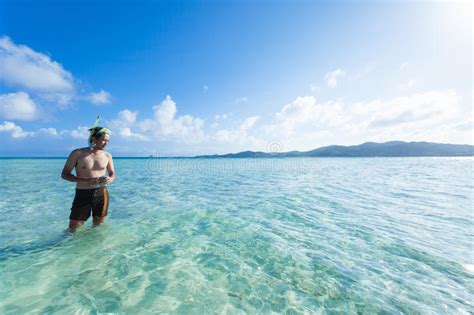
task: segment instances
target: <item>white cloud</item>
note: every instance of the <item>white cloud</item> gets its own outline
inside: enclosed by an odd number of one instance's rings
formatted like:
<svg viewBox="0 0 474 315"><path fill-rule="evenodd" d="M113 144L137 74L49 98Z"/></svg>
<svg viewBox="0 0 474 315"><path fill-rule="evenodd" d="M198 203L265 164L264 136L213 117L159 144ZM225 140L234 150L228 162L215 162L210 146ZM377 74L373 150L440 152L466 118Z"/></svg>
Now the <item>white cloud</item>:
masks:
<svg viewBox="0 0 474 315"><path fill-rule="evenodd" d="M374 101L366 103L359 103L354 105L354 110L369 117L367 126L377 128L391 128L402 125L410 125L410 130L418 129L421 127L434 127L439 123L457 118L461 114L460 109L460 98L455 92L451 91L432 91L423 93L413 94L409 96L397 97L385 102L379 101Z"/></svg>
<svg viewBox="0 0 474 315"><path fill-rule="evenodd" d="M147 137L141 134L132 132L130 128L126 127L127 128L121 128L119 131L119 135L124 138L133 138L144 141L147 141L148 139Z"/></svg>
<svg viewBox="0 0 474 315"><path fill-rule="evenodd" d="M52 61L50 57L44 54L36 52L30 48L24 45L17 45L12 42L10 38L3 36L0 40L0 78L9 84L21 86L32 90L55 91L71 90L73 88L72 75L62 67L59 63Z"/></svg>
<svg viewBox="0 0 474 315"><path fill-rule="evenodd" d="M56 128L51 127L41 128L35 132L33 131L29 132L25 131L19 126L14 124L13 122L5 121L3 125L0 125L0 132L6 132L11 134L12 138L23 138L29 136L43 138L51 138L64 139L71 138L83 140L87 140L89 136L89 127L84 126L80 126L75 129L69 130L65 129L58 132ZM144 136L134 132L128 127L124 127L122 126L112 133L124 139L132 138L144 141L149 140ZM126 110L119 113L119 116L125 124L134 122L136 115L137 114Z"/></svg>
<svg viewBox="0 0 474 315"><path fill-rule="evenodd" d="M218 114L217 113L214 117L214 118L216 121L220 121L225 120L231 116L232 116L232 113L226 114L228 113L225 113L220 115Z"/></svg>
<svg viewBox="0 0 474 315"><path fill-rule="evenodd" d="M12 138L24 138L28 136L30 136L34 134L33 132L29 132L23 131L23 129L19 126L15 125L15 123L8 121L4 121L4 125L0 125L0 132L5 132L10 134Z"/></svg>
<svg viewBox="0 0 474 315"><path fill-rule="evenodd" d="M64 109L68 108L69 104L73 101L74 97L74 96L73 92L69 93L70 92L51 92L47 93L37 93L37 94L42 100L53 103L57 104L59 108Z"/></svg>
<svg viewBox="0 0 474 315"><path fill-rule="evenodd" d="M49 127L45 128L41 128L36 131L25 131L19 126L14 123L9 121L5 121L3 125L0 125L0 132L6 132L11 134L12 138L19 138L32 137L39 138L50 137L62 139L70 137L77 139L86 140L89 135L88 127L81 126L76 129L72 130L63 130L59 133L56 128Z"/></svg>
<svg viewBox="0 0 474 315"><path fill-rule="evenodd" d="M95 93L91 93L88 98L93 104L101 105L105 104L109 104L111 101L111 97L110 93L104 90L102 90L100 91Z"/></svg>
<svg viewBox="0 0 474 315"><path fill-rule="evenodd" d="M240 126L240 129L244 131L251 129L255 124L259 118L258 116L252 116L245 119Z"/></svg>
<svg viewBox="0 0 474 315"><path fill-rule="evenodd" d="M273 122L263 127L262 137L266 139L275 139L292 149L310 149L329 144L351 144L372 141L404 140L409 141L442 141L457 143L472 143L469 127L470 123L465 119L459 96L453 91L432 91L384 100L375 100L368 102L345 103L341 101L332 101L318 104L313 96L298 97L275 114Z"/></svg>
<svg viewBox="0 0 474 315"><path fill-rule="evenodd" d="M47 135L48 136L55 137L59 135L56 129L51 127L49 128L41 128L38 133L39 134Z"/></svg>
<svg viewBox="0 0 474 315"><path fill-rule="evenodd" d="M208 89L209 89L207 85L204 85L202 89L203 91L203 93L207 93Z"/></svg>
<svg viewBox="0 0 474 315"><path fill-rule="evenodd" d="M176 104L169 95L159 104L153 107L153 116L145 119L139 119L138 112L127 109L120 111L114 119L106 122L116 138L112 143L128 148L130 152L141 154L156 152L157 148L163 148L172 154L191 154L235 152L247 150L271 150L274 143L278 145L278 151L305 150L332 144L350 145L370 141L382 142L392 140L445 142L450 143L473 143L473 122L470 109L466 112L466 106L456 92L448 90L415 93L388 99L377 99L361 102L351 102L336 100L319 103L313 95L297 97L265 120L257 116L250 116L242 120L234 120L231 113L215 115L210 127L206 130L202 119L188 115L179 115ZM33 139L45 137L60 139L74 138L86 140L89 134L88 127L81 126L74 130L63 130L59 132L54 128L42 128L35 132L26 132L12 122L5 122L0 130L17 138L35 135ZM167 147L162 146L164 140ZM145 146L142 141L147 141Z"/></svg>
<svg viewBox="0 0 474 315"><path fill-rule="evenodd" d="M69 71L65 70L59 62L52 60L48 54L38 52L25 45L17 44L12 41L9 37L4 36L0 38L0 81L2 81L8 86L21 89L26 91L36 99L40 99L45 102L56 104L59 108L66 109L75 99L86 99L96 104L106 104L111 102L111 97L109 93L103 90L83 96L76 96L76 87L74 77Z"/></svg>
<svg viewBox="0 0 474 315"><path fill-rule="evenodd" d="M409 64L408 62L403 62L400 66L400 71L402 71L406 69L407 69L407 68Z"/></svg>
<svg viewBox="0 0 474 315"><path fill-rule="evenodd" d="M61 105L67 104L71 99L74 92L74 86L72 74L64 69L61 64L52 60L49 56L35 51L24 45L17 45L9 38L4 36L0 38L0 80L11 86L20 87L37 92L39 96L49 101L56 101Z"/></svg>
<svg viewBox="0 0 474 315"><path fill-rule="evenodd" d="M89 136L89 127L84 126L80 126L76 128L78 129L70 130L63 130L58 134L61 136L71 137L76 139L87 140Z"/></svg>
<svg viewBox="0 0 474 315"><path fill-rule="evenodd" d="M22 120L29 121L34 120L39 118L40 114L40 109L38 105L31 99L27 93L23 92L16 93L12 93L0 95L0 117L7 119L14 120Z"/></svg>
<svg viewBox="0 0 474 315"><path fill-rule="evenodd" d="M275 114L276 118L281 121L285 120L289 120L297 122L303 120L307 119L312 107L315 105L316 100L314 96L305 96L303 97L297 97L293 102L283 106L282 110Z"/></svg>
<svg viewBox="0 0 474 315"><path fill-rule="evenodd" d="M403 91L406 90L410 89L415 85L416 81L414 79L410 79L410 80L404 83L399 85L399 89Z"/></svg>
<svg viewBox="0 0 474 315"><path fill-rule="evenodd" d="M223 129L216 132L213 138L217 141L221 143L232 144L241 146L246 145L253 147L261 143L257 138L248 134L249 130L253 128L260 116L251 116L242 121L238 128L228 129Z"/></svg>
<svg viewBox="0 0 474 315"><path fill-rule="evenodd" d="M201 142L204 136L203 130L204 122L202 119L193 117L189 115L176 116L177 110L176 104L169 95L167 96L160 104L153 107L154 115L153 119L146 119L137 123L138 127L140 131L161 140L170 139L178 139L187 142Z"/></svg>
<svg viewBox="0 0 474 315"><path fill-rule="evenodd" d="M221 124L226 122L228 119L228 118L232 117L233 114L231 113L226 113L222 114L218 114L214 115L214 122L209 126L213 129L218 129Z"/></svg>
<svg viewBox="0 0 474 315"><path fill-rule="evenodd" d="M311 92L319 92L320 90L319 86L318 86L314 83L310 83L309 87Z"/></svg>
<svg viewBox="0 0 474 315"><path fill-rule="evenodd" d="M126 109L119 112L118 117L119 120L122 124L122 126L130 126L136 122L137 114L138 114L136 111L134 112Z"/></svg>
<svg viewBox="0 0 474 315"><path fill-rule="evenodd" d="M333 71L326 74L325 78L326 78L327 85L331 88L336 88L338 84L338 79L341 78L345 77L346 74L344 70L340 69L337 69Z"/></svg>
<svg viewBox="0 0 474 315"><path fill-rule="evenodd" d="M131 128L136 124L138 112L136 111L131 111L126 109L119 112L117 118L109 122L107 122L107 126L111 129L113 133L118 135L123 138L127 139L128 138L133 138L145 141L149 139L146 136L135 132L133 132Z"/></svg>
<svg viewBox="0 0 474 315"><path fill-rule="evenodd" d="M235 104L244 103L248 102L248 98L244 96L242 97L240 97L236 99L235 100L234 102Z"/></svg>
<svg viewBox="0 0 474 315"><path fill-rule="evenodd" d="M287 135L292 135L297 127L320 119L320 118L324 111L322 106L316 104L316 100L314 96L306 96L302 97L298 97L292 102L284 106L280 111L275 114L276 123L267 126L267 129L270 130Z"/></svg>
<svg viewBox="0 0 474 315"><path fill-rule="evenodd" d="M145 141L150 141L154 140L163 141L172 141L188 143L197 143L203 141L205 137L203 129L205 123L202 119L193 117L189 115L178 116L176 104L169 95L159 104L153 107L153 117L141 120L137 120L138 112L126 109L119 112L116 119L106 122L106 125L112 130L113 134L118 136L123 139L135 139ZM224 118L225 115L215 115L220 119Z"/></svg>
<svg viewBox="0 0 474 315"><path fill-rule="evenodd" d="M293 149L308 149L313 148L319 143L328 139L329 129L335 128L339 128L343 122L343 111L341 102L327 102L323 104L317 104L314 96L303 96L297 98L292 102L282 107L282 109L274 115L274 121L262 128L267 139L277 141L285 147Z"/></svg>

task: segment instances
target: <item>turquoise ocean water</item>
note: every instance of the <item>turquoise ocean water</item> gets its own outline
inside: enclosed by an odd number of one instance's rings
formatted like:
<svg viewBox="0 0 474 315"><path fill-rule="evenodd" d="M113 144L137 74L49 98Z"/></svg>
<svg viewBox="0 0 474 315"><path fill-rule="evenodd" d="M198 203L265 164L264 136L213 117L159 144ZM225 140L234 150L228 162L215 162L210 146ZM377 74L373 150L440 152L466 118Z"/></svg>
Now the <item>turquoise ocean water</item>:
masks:
<svg viewBox="0 0 474 315"><path fill-rule="evenodd" d="M42 313L84 314L107 313L141 314L156 313L199 314L254 314L258 313L311 314L466 314L474 312L474 267L473 158L295 158L288 159L116 159L117 180L109 188L111 197L108 224L92 229L89 223L72 236L64 233L74 192L74 184L59 179L64 159L0 159L0 314Z"/></svg>

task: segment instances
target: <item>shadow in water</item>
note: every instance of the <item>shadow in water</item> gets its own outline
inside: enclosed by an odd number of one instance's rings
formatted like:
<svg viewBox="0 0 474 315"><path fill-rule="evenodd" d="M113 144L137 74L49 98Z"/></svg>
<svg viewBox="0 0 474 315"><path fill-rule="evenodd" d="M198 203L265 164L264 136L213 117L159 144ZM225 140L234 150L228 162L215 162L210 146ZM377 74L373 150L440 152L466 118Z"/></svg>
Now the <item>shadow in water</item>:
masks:
<svg viewBox="0 0 474 315"><path fill-rule="evenodd" d="M64 244L73 238L74 234L69 231L69 229L67 229L55 237L49 239L30 242L29 243L12 246L7 246L0 249L0 261L4 261L9 258L23 255L30 254L52 249L60 246Z"/></svg>

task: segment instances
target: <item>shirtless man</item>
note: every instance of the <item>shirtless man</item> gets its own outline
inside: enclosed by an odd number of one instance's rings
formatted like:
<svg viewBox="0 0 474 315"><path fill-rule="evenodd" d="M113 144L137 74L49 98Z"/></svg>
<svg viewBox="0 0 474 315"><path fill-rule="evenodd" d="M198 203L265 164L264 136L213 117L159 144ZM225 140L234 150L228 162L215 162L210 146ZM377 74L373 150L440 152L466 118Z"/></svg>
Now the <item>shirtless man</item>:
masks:
<svg viewBox="0 0 474 315"><path fill-rule="evenodd" d="M104 147L108 144L111 133L109 129L102 127L94 127L89 129L90 133L89 140L89 147L77 149L71 152L64 166L61 177L67 181L76 182L76 191L71 210L69 228L73 232L85 222L90 216L92 211L93 221L94 226L105 222L109 203L109 194L106 186L112 182L115 178L114 166L112 157L110 153L104 151ZM74 167L76 171L76 175L71 174ZM107 171L109 176L105 176Z"/></svg>

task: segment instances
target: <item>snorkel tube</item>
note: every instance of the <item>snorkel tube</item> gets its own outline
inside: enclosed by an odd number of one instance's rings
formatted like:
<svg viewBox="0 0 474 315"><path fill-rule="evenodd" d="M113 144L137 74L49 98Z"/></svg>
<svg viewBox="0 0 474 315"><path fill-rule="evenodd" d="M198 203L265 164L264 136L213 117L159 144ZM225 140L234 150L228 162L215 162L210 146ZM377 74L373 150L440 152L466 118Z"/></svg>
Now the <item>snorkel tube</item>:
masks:
<svg viewBox="0 0 474 315"><path fill-rule="evenodd" d="M100 116L97 116L97 117L93 125L89 130L90 134L89 135L88 141L88 145L91 150L93 149L95 145L92 140L93 137L97 139L101 137L105 134L110 136L112 133L109 128L103 127L99 127L98 124L100 120Z"/></svg>

